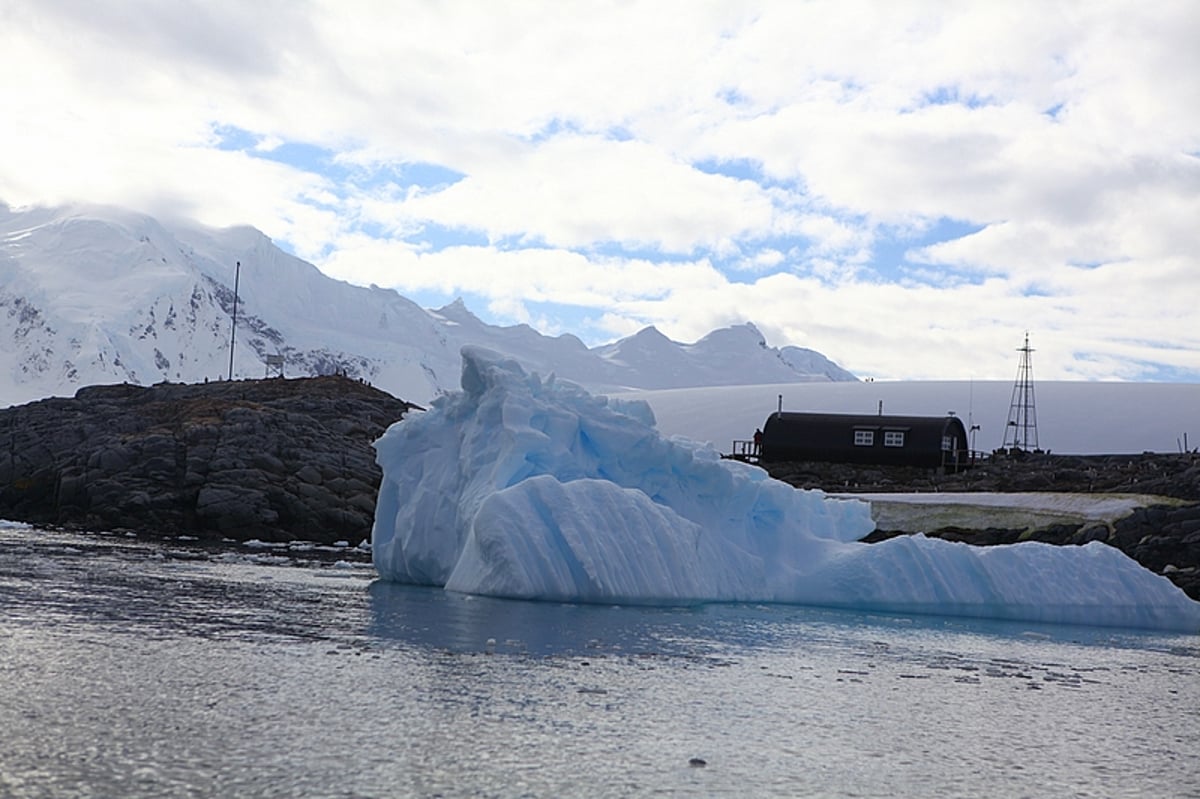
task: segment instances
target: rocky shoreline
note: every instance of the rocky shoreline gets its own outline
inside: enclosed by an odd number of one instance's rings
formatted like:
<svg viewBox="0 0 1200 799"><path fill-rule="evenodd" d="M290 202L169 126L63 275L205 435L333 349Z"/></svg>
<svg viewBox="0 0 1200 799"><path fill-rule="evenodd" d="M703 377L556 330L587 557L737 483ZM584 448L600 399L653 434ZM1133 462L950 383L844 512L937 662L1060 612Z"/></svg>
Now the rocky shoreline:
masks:
<svg viewBox="0 0 1200 799"><path fill-rule="evenodd" d="M208 541L234 540L348 542L352 546L369 537L381 473L371 443L414 406L349 377L224 381L201 384L112 385L81 388L73 398L52 398L0 411L0 517L35 524L85 530L117 530L166 537L185 535Z"/></svg>
<svg viewBox="0 0 1200 799"><path fill-rule="evenodd" d="M304 541L352 548L370 536L381 475L372 445L387 427L417 407L355 379L332 377L227 381L200 384L116 385L84 387L72 398L54 398L0 410L0 518L72 530L125 531L163 538L194 537L199 543ZM915 532L984 546L1031 539L1069 545L1098 540L1116 547L1200 600L1200 454L1185 453L1106 456L1038 455L1022 459L996 458L951 475L927 469L815 463L765 464L770 475L800 488L818 488L831 493L1018 492L1065 492L1087 494L1136 494L1144 498L1132 512L1111 522L1057 522L1040 526L994 526L976 530L946 525L921 530L879 529L868 541Z"/></svg>
<svg viewBox="0 0 1200 799"><path fill-rule="evenodd" d="M981 492L992 493L1039 492L1109 495L1138 495L1145 504L1111 523L1076 521L1051 523L1044 526L966 528L952 525L913 530L878 529L865 540L871 542L915 532L981 546L1036 540L1061 545L1082 544L1096 539L1119 549L1149 569L1168 577L1191 597L1200 601L1200 453L1074 456L1064 455L1029 455L1023 458L994 458L953 474L926 469L815 463L785 463L763 464L772 476L800 488L815 488L842 494L871 493Z"/></svg>
<svg viewBox="0 0 1200 799"><path fill-rule="evenodd" d="M997 457L981 461L972 467L949 473L926 468L895 466L873 466L804 462L787 462L762 464L771 476L800 488L819 488L827 491L873 493L888 492L996 492L1000 493L1049 491L1077 493L1123 493L1156 495L1200 503L1200 454L1190 453L1145 453L1137 455L1081 455L1031 454L1021 458Z"/></svg>

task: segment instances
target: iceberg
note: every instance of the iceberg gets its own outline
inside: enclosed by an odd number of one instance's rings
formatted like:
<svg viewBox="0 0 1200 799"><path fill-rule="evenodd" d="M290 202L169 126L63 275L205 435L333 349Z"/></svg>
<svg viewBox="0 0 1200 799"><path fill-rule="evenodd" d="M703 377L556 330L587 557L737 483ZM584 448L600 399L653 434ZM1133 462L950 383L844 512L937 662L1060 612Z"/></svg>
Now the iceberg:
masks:
<svg viewBox="0 0 1200 799"><path fill-rule="evenodd" d="M382 579L501 597L587 603L687 604L709 602L775 602L886 612L934 614L1200 632L1200 606L1167 580L1102 542L1064 548L1035 542L984 548L912 535L867 545L859 540L874 529L869 503L791 487L753 466L725 459L709 445L660 434L646 402L592 395L575 384L526 372L516 361L477 346L463 348L461 390L437 397L425 413L414 413L390 427L375 445L383 475L372 534L373 561Z"/></svg>

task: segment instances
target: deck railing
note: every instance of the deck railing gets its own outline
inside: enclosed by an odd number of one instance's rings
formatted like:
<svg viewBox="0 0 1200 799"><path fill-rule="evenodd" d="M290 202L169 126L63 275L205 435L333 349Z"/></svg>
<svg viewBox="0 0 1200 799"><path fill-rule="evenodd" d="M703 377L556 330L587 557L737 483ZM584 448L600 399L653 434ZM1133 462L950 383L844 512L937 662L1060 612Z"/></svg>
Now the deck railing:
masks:
<svg viewBox="0 0 1200 799"><path fill-rule="evenodd" d="M756 462L760 455L760 448L755 446L753 440L734 440L732 450L730 457L737 460Z"/></svg>

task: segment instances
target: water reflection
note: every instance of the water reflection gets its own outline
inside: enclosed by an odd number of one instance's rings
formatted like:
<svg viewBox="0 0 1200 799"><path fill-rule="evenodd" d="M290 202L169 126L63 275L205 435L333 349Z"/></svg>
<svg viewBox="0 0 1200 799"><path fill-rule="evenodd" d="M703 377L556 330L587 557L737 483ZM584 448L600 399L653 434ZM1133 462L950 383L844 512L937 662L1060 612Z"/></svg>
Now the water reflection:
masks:
<svg viewBox="0 0 1200 799"><path fill-rule="evenodd" d="M709 608L645 608L533 602L461 594L437 588L405 585L379 580L369 586L371 624L368 636L452 652L478 652L492 649L499 653L525 653L533 655L583 655L600 652L619 652L634 654L698 655L697 649L721 624L719 612Z"/></svg>
<svg viewBox="0 0 1200 799"><path fill-rule="evenodd" d="M895 642L897 632L924 642L965 635L1024 642L1040 641L1075 645L1159 650L1200 658L1200 637L1171 635L1076 626L938 616L898 615L786 605L748 605L720 604L680 607L615 606L524 601L462 594L432 587L405 585L376 579L368 588L370 622L365 634L372 638L450 652L488 652L542 656L579 656L601 654L645 655L694 658L718 658L748 652L820 645L824 642L886 638Z"/></svg>

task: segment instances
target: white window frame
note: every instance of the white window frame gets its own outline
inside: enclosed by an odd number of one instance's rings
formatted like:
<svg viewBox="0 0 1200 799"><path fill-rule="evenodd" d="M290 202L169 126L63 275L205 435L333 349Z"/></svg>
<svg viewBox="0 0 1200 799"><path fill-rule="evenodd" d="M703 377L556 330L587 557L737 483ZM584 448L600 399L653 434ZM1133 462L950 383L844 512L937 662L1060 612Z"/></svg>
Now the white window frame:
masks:
<svg viewBox="0 0 1200 799"><path fill-rule="evenodd" d="M886 447L903 448L905 444L905 431L884 431L883 438L883 445Z"/></svg>
<svg viewBox="0 0 1200 799"><path fill-rule="evenodd" d="M874 430L854 430L854 445L866 447L874 446Z"/></svg>

